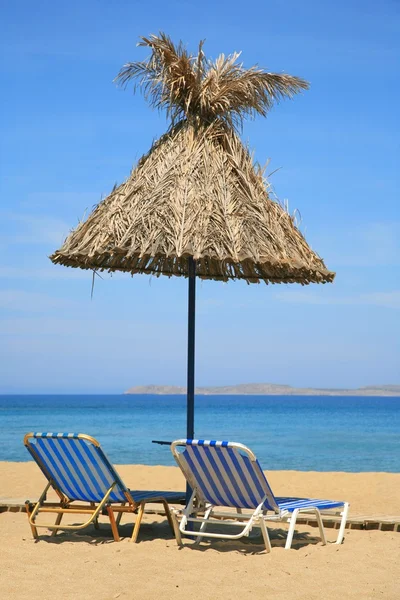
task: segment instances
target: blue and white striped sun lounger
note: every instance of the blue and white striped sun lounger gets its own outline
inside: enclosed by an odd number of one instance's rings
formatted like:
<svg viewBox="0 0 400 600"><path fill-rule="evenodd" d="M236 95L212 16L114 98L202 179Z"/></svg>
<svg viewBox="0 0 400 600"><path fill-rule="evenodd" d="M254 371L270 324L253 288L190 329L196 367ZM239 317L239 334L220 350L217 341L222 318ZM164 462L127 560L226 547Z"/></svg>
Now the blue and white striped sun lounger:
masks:
<svg viewBox="0 0 400 600"><path fill-rule="evenodd" d="M343 540L349 505L347 502L316 499L281 497L275 497L255 455L248 448L241 444L222 441L190 440L177 440L170 445L172 452L185 477L193 491L190 501L181 513L182 517L178 526L178 510L173 513L177 542L181 545L181 533L197 537L196 542L200 541L201 537L213 538L238 539L249 534L254 526L260 527L268 553L271 548L266 522L271 521L289 521L290 525L285 548L289 550L291 546L297 517L299 513L311 513L315 514L319 527L322 543L327 544L321 515L326 511L341 509L341 522L336 544L340 544ZM241 525L241 531L237 534L206 533L207 526L216 521L221 525ZM218 512L215 507L229 507L235 509L235 514L224 511ZM199 531L193 532L191 523L200 523ZM248 509L252 512L242 513L243 509Z"/></svg>
<svg viewBox="0 0 400 600"><path fill-rule="evenodd" d="M107 514L110 520L114 540L119 541L118 527L123 513L138 513L131 540L136 542L146 503L162 503L169 523L174 532L174 527L169 509L168 502L183 504L185 499L185 493L181 492L131 490L127 488L101 448L99 442L90 436L84 434L64 433L30 433L24 436L24 444L48 481L44 491L35 505L27 501L26 508L33 536L37 538L37 527L44 527L53 531L52 535L56 534L58 529L82 529L93 523L97 528L99 514ZM89 519L80 525L59 525L64 514L82 514L89 515ZM37 524L36 519L40 513L53 513L57 515L55 523L47 524ZM46 501L46 495L51 486L59 498L59 503Z"/></svg>

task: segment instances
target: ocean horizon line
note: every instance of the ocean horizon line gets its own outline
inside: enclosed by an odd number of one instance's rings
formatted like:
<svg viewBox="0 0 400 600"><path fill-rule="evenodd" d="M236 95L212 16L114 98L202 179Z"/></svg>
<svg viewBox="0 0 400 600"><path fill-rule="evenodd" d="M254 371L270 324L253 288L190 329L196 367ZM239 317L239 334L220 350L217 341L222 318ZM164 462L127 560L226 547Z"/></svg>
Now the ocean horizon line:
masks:
<svg viewBox="0 0 400 600"><path fill-rule="evenodd" d="M357 390L334 390L330 391L326 390L325 393L302 393L292 392L288 393L280 392L259 393L251 392L195 392L195 397L228 397L232 396L243 397L280 397L284 398L288 397L331 398L400 398L400 392L372 393L355 393ZM57 397L89 396L116 397L126 397L128 396L137 397L145 396L150 397L182 397L186 396L186 392L137 392L133 393L123 392L98 392L94 391L86 392L49 392L0 392L0 397Z"/></svg>

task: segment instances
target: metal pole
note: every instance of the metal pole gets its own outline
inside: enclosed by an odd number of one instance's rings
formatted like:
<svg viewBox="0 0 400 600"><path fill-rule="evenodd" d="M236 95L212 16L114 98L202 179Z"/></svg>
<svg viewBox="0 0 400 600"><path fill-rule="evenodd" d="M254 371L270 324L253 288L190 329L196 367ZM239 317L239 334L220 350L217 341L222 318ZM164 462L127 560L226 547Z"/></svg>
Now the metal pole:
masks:
<svg viewBox="0 0 400 600"><path fill-rule="evenodd" d="M195 310L196 288L196 264L193 257L188 257L188 269L189 273L188 280L188 343L187 366L187 428L186 435L187 439L194 439L194 409L195 375ZM188 482L186 485L186 505L188 505L192 492ZM189 523L188 528L190 531L193 527L193 524ZM190 538L193 536L187 536Z"/></svg>
<svg viewBox="0 0 400 600"><path fill-rule="evenodd" d="M194 439L194 407L195 385L195 311L196 289L196 263L193 257L189 257L188 262L189 273L188 284L188 346L187 369L187 439Z"/></svg>

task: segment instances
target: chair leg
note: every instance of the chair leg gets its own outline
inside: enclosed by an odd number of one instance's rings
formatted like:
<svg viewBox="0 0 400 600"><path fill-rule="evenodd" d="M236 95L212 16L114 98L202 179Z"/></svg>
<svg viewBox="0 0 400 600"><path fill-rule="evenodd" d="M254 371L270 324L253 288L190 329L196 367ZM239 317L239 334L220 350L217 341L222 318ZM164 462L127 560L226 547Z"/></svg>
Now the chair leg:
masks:
<svg viewBox="0 0 400 600"><path fill-rule="evenodd" d="M343 540L344 536L347 519L349 508L349 503L346 502L343 509L341 522L337 539L336 544L341 544Z"/></svg>
<svg viewBox="0 0 400 600"><path fill-rule="evenodd" d="M206 511L204 515L204 520L201 525L199 531L199 533L204 532L206 531L208 523L208 520L213 509L213 506L210 506ZM195 540L194 544L198 545L201 541L202 536L198 536Z"/></svg>
<svg viewBox="0 0 400 600"><path fill-rule="evenodd" d="M326 545L327 542L326 541L325 533L323 523L319 509L316 508L315 511L316 518L318 523L322 545Z"/></svg>
<svg viewBox="0 0 400 600"><path fill-rule="evenodd" d="M59 525L61 522L63 515L63 513L59 513L57 516L55 523L55 525ZM51 533L51 537L57 536L56 535L59 529L54 529Z"/></svg>
<svg viewBox="0 0 400 600"><path fill-rule="evenodd" d="M179 528L179 524L177 515L177 511L173 509L171 513L171 515L173 526L175 538L178 546L181 547L183 546L182 541L181 533Z"/></svg>
<svg viewBox="0 0 400 600"><path fill-rule="evenodd" d="M98 519L98 514L93 521L93 525L96 530L100 529L100 527ZM96 508L96 504L95 503L91 503L90 505L93 510L94 512Z"/></svg>
<svg viewBox="0 0 400 600"><path fill-rule="evenodd" d="M141 502L140 505L138 512L132 535L131 541L135 543L137 540L138 535L140 528L140 527L144 512L145 504L144 502Z"/></svg>
<svg viewBox="0 0 400 600"><path fill-rule="evenodd" d="M34 539L36 539L38 538L38 534L37 529L30 521L31 514L30 505L29 501L26 501L25 506L28 519L32 533Z"/></svg>
<svg viewBox="0 0 400 600"><path fill-rule="evenodd" d="M268 532L264 518L261 516L259 519L260 523L260 526L265 545L267 553L271 552L271 544Z"/></svg>
<svg viewBox="0 0 400 600"><path fill-rule="evenodd" d="M119 526L122 518L123 512L121 512L123 511L119 512L117 516L116 521L117 526ZM121 507L125 506L126 503L122 503Z"/></svg>
<svg viewBox="0 0 400 600"><path fill-rule="evenodd" d="M299 511L299 509L295 509L291 515L290 520L290 524L288 532L287 540L286 541L285 548L286 550L291 548L292 541L297 518Z"/></svg>
<svg viewBox="0 0 400 600"><path fill-rule="evenodd" d="M174 524L172 519L171 514L170 508L167 501L163 499L162 503L164 507L165 513L166 516L171 530L173 535L175 535Z"/></svg>
<svg viewBox="0 0 400 600"><path fill-rule="evenodd" d="M120 541L120 537L118 531L118 530L115 519L114 513L111 506L107 506L106 508L109 518L113 535L114 541L118 542Z"/></svg>

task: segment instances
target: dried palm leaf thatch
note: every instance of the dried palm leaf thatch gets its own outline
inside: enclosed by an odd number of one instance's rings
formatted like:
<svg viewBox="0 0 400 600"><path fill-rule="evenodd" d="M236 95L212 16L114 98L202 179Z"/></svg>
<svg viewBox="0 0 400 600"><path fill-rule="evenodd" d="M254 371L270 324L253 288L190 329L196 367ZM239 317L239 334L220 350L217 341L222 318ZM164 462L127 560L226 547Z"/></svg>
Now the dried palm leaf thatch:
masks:
<svg viewBox="0 0 400 600"><path fill-rule="evenodd" d="M266 73L255 68L247 70L236 64L236 57L219 57L213 64L205 59L201 43L197 57L190 56L182 46L175 47L166 35L142 40L153 50L147 62L127 64L118 75L122 84L137 77L155 106L166 108L173 122L169 131L157 141L132 171L130 176L93 210L91 215L70 234L62 247L50 257L54 263L87 269L140 273L188 276L188 257L196 259L196 274L201 278L219 280L244 279L248 282L323 283L333 280L335 274L327 270L322 260L310 248L287 211L269 196L267 181L238 136L237 129L245 115L256 113L265 114L273 102L307 87L306 82L295 77Z"/></svg>
<svg viewBox="0 0 400 600"><path fill-rule="evenodd" d="M176 47L170 38L161 32L159 36L143 37L138 45L150 47L152 52L148 60L140 62L126 63L114 81L124 86L135 79L154 108L165 109L173 125L183 119L187 119L193 123L203 126L217 120L224 122L231 127L242 125L244 117L258 114L265 116L274 103L286 97L290 98L297 93L309 87L309 83L300 78L285 74L268 73L254 66L246 70L238 61L240 52L227 57L222 54L214 61L207 60L203 51L203 40L199 45L199 51L196 57L189 55L181 42Z"/></svg>

